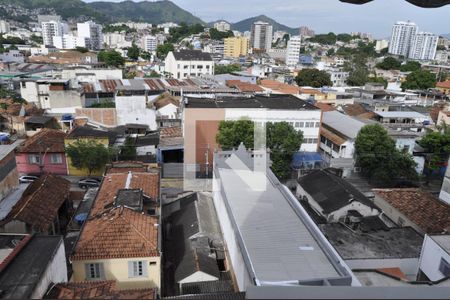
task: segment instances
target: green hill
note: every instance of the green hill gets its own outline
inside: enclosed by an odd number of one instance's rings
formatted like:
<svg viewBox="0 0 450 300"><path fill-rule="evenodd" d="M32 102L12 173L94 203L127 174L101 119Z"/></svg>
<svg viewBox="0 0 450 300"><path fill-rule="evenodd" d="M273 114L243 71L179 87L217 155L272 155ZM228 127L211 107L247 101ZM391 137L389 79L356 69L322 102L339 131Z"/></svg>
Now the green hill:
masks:
<svg viewBox="0 0 450 300"><path fill-rule="evenodd" d="M251 27L254 22L259 21L263 21L268 23L272 25L273 27L273 31L285 31L289 33L294 35L299 33L299 29L289 27L279 23L272 19L264 15L260 15L260 16L249 18L233 24L231 26L233 30L237 30L243 32L251 30Z"/></svg>
<svg viewBox="0 0 450 300"><path fill-rule="evenodd" d="M1 0L0 5L7 4L14 5L17 9L22 8L30 10L37 9L42 9L41 13L54 11L65 19L72 18L88 17L102 23L129 21L146 22L156 24L167 22L175 22L179 23L184 22L190 24L200 23L204 24L204 22L190 13L182 9L170 1L165 0L153 2L146 1L138 2L129 1L117 2L98 2L86 3L80 0ZM8 18L4 11L0 9L0 16Z"/></svg>

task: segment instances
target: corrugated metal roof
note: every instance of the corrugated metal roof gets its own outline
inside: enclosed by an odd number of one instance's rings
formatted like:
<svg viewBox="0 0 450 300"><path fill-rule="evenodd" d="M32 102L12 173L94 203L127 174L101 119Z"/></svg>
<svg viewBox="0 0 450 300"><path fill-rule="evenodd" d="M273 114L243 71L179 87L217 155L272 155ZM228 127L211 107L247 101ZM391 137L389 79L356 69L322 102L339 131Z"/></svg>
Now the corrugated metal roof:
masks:
<svg viewBox="0 0 450 300"><path fill-rule="evenodd" d="M322 122L331 128L341 133L351 139L355 139L357 136L361 128L365 126L366 124L351 117L343 114L337 111L332 111L328 112L324 112Z"/></svg>

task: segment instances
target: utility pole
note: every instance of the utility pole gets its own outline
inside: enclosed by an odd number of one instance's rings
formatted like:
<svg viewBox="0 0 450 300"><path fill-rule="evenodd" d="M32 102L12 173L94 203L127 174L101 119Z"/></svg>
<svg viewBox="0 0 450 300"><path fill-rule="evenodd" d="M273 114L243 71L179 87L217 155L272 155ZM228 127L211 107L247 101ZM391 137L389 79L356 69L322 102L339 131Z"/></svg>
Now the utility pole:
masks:
<svg viewBox="0 0 450 300"><path fill-rule="evenodd" d="M208 142L205 155L206 161L206 177L210 176L209 175L209 153L210 145Z"/></svg>

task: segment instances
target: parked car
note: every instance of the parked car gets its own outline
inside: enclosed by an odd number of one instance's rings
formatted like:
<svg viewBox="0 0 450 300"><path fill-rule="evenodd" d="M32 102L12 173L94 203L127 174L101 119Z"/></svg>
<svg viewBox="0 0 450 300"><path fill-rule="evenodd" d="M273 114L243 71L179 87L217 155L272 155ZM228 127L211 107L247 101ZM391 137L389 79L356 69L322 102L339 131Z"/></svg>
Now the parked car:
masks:
<svg viewBox="0 0 450 300"><path fill-rule="evenodd" d="M101 182L101 180L96 178L84 178L80 180L79 179L78 186L81 188L92 188L99 187Z"/></svg>
<svg viewBox="0 0 450 300"><path fill-rule="evenodd" d="M38 177L36 176L28 175L24 175L19 178L19 182L22 183L31 183L38 179Z"/></svg>

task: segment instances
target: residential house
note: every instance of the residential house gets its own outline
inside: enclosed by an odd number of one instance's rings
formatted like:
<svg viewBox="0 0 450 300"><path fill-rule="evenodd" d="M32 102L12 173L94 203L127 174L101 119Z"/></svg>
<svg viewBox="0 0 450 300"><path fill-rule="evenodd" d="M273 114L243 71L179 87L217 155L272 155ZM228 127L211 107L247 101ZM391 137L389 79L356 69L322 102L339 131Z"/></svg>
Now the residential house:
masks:
<svg viewBox="0 0 450 300"><path fill-rule="evenodd" d="M201 51L195 50L181 50L174 52L170 51L165 60L165 72L169 73L172 78L179 79L186 79L190 77L196 77L202 75L214 75L214 61L209 53L205 53Z"/></svg>
<svg viewBox="0 0 450 300"><path fill-rule="evenodd" d="M231 88L235 88L239 90L241 93L254 94L258 94L264 93L264 89L256 84L253 84L249 82L238 80L226 80L226 85Z"/></svg>
<svg viewBox="0 0 450 300"><path fill-rule="evenodd" d="M237 150L217 152L214 158L213 198L225 244L227 259L234 272L238 291L248 291L253 287L262 285L267 286L305 285L324 286L350 286L359 284L352 276L349 268L323 235L289 189L280 183L267 165L267 153L260 151L247 151L242 144Z"/></svg>
<svg viewBox="0 0 450 300"><path fill-rule="evenodd" d="M119 289L115 281L111 280L109 281L74 282L59 283L51 287L47 293L45 298L48 299L141 299L152 300L157 299L157 290L152 288L140 289L131 289L127 290Z"/></svg>
<svg viewBox="0 0 450 300"><path fill-rule="evenodd" d="M24 122L26 135L28 136L32 136L38 132L38 131L43 129L46 128L55 129L59 129L60 127L55 117L49 116L31 116L26 118Z"/></svg>
<svg viewBox="0 0 450 300"><path fill-rule="evenodd" d="M156 100L153 104L156 110L156 114L158 119L160 123L164 120L176 120L180 119L179 112L180 114L180 101L167 94L163 94L160 98L156 99Z"/></svg>
<svg viewBox="0 0 450 300"><path fill-rule="evenodd" d="M441 281L450 278L450 235L445 234L443 235L426 235L425 238L420 258L418 280L429 280L435 282Z"/></svg>
<svg viewBox="0 0 450 300"><path fill-rule="evenodd" d="M17 134L20 136L26 136L26 129L29 129L29 127L26 128L25 121L29 118L33 116L43 116L43 110L38 108L35 104L31 103L25 104L18 103L14 103L13 100L8 99L6 100L0 100L0 131L6 131Z"/></svg>
<svg viewBox="0 0 450 300"><path fill-rule="evenodd" d="M186 293L186 286L193 283L200 283L209 282L213 284L219 285L223 284L221 278L226 276L221 276L220 263L224 271L226 265L225 261L222 237L217 217L214 211L212 199L207 193L194 193L163 206L164 223L164 235L165 243L164 247L165 261L165 265L171 266L166 271L168 280L166 283L166 296L172 296ZM232 285L230 280L226 280L231 288Z"/></svg>
<svg viewBox="0 0 450 300"><path fill-rule="evenodd" d="M436 89L437 89L443 93L447 95L450 95L450 80L445 80L447 81L441 82L436 83Z"/></svg>
<svg viewBox="0 0 450 300"><path fill-rule="evenodd" d="M193 172L206 172L206 168L212 167L213 151L219 149L216 138L220 121L235 121L246 117L260 125L270 122L289 122L295 129L303 132L304 140L299 150L313 152L317 151L319 142L319 134L322 113L320 109L291 95L272 95L268 96L264 95L255 95L251 97L226 97L213 99L207 98L187 98L184 104L183 113L183 128L185 143L185 160L186 170L185 174Z"/></svg>
<svg viewBox="0 0 450 300"><path fill-rule="evenodd" d="M159 291L161 286L161 261L160 248L158 207L159 199L159 173L142 171L138 172L129 171L128 168L112 168L105 176L94 203L71 255L73 271L73 278L74 282L115 280L119 289L154 288Z"/></svg>
<svg viewBox="0 0 450 300"><path fill-rule="evenodd" d="M340 222L346 219L350 213L356 212L363 217L377 216L382 212L369 199L352 185L342 178L333 174L327 170L315 170L310 173L298 179L298 183L296 193L297 197L308 204L315 212L327 219L328 222Z"/></svg>
<svg viewBox="0 0 450 300"><path fill-rule="evenodd" d="M48 55L44 55L32 56L29 58L29 62L34 63L50 64L69 65L78 65L93 64L97 64L98 62L97 54L92 52L82 53L78 51L72 51L68 50L66 51L61 51L53 53L49 53Z"/></svg>
<svg viewBox="0 0 450 300"><path fill-rule="evenodd" d="M425 122L430 122L430 118L425 115L418 112L412 111L377 111L376 114L375 119L381 123L394 124L400 124L421 125Z"/></svg>
<svg viewBox="0 0 450 300"><path fill-rule="evenodd" d="M408 188L404 189L373 189L375 195L374 202L383 212L387 216L399 226L411 226L417 231L422 234L440 234L450 232L450 205L440 200L428 192L417 188Z"/></svg>
<svg viewBox="0 0 450 300"><path fill-rule="evenodd" d="M63 178L52 174L47 174L42 176L28 186L20 197L0 202L1 212L0 228L1 232L14 233L26 233L57 234L64 233L67 225L70 221L72 210L72 204L69 199L70 187L70 182Z"/></svg>
<svg viewBox="0 0 450 300"><path fill-rule="evenodd" d="M277 94L282 94L299 95L300 91L300 88L296 86L287 84L274 80L266 79L262 79L260 82L260 86L266 91L270 93Z"/></svg>
<svg viewBox="0 0 450 300"><path fill-rule="evenodd" d="M157 152L157 158L158 162L161 166L162 178L183 178L184 174L184 141L182 129L181 127L166 127L160 129L160 139Z"/></svg>
<svg viewBox="0 0 450 300"><path fill-rule="evenodd" d="M18 144L13 144L11 145L0 145L0 201L7 195L15 188L19 185L19 176L17 168L17 164L15 158L15 154L14 152Z"/></svg>
<svg viewBox="0 0 450 300"><path fill-rule="evenodd" d="M18 172L25 174L37 174L50 173L58 175L68 175L67 163L65 155L65 145L64 141L67 133L52 129L43 129L30 138L26 140L24 144L19 148L16 154L16 160L18 167Z"/></svg>
<svg viewBox="0 0 450 300"><path fill-rule="evenodd" d="M0 266L0 289L2 292L2 298L9 299L43 299L46 294L48 287L55 283L59 283L68 282L67 274L66 259L63 238L60 236L26 235L23 236L7 234L9 235L0 235L0 246L2 254Z"/></svg>
<svg viewBox="0 0 450 300"><path fill-rule="evenodd" d="M75 81L71 81L70 79L41 79L35 80L23 79L20 84L21 96L28 102L36 104L40 108L50 110L56 113L74 113L76 108L84 107L85 103L83 91L78 86Z"/></svg>
<svg viewBox="0 0 450 300"><path fill-rule="evenodd" d="M93 128L88 126L80 126L75 128L65 137L65 147L66 147L80 140L83 141L93 141L101 144L107 147L113 144L116 138L116 134L111 131L102 130ZM80 170L74 166L70 157L67 157L67 162L68 174L72 176L86 176L90 175L94 176L101 176L104 170L94 170L91 175L88 170L84 169Z"/></svg>

